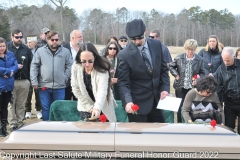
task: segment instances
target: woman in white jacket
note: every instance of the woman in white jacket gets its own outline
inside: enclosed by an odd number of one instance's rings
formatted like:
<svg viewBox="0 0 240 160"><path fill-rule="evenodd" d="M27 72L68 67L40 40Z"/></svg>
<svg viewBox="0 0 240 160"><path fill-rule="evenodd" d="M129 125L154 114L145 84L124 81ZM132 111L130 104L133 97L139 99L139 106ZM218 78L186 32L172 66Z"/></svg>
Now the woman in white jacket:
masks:
<svg viewBox="0 0 240 160"><path fill-rule="evenodd" d="M76 57L75 62L72 67L71 84L73 93L78 99L78 108L82 120L87 120L90 118L96 118L100 116L101 110L105 114L109 121L110 122L116 122L116 118L115 114L114 109L117 106L112 93L110 86L111 86L110 81L110 63L104 58L99 55L94 45L90 43L83 43L80 48L78 52Z"/></svg>

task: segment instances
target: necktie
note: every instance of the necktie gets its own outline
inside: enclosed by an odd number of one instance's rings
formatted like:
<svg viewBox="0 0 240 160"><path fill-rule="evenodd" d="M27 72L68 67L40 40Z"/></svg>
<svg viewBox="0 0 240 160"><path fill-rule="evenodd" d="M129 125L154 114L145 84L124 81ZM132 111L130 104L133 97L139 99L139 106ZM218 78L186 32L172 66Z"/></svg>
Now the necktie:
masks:
<svg viewBox="0 0 240 160"><path fill-rule="evenodd" d="M142 56L145 63L150 73L152 73L152 68L149 60L144 49L144 46L142 49Z"/></svg>

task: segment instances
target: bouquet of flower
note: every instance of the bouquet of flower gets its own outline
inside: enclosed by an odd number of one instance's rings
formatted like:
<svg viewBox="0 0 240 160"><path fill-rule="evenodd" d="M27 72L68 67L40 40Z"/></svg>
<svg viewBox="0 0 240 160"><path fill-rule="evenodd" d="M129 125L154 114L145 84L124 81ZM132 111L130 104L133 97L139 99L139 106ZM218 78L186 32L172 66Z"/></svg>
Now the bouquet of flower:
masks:
<svg viewBox="0 0 240 160"><path fill-rule="evenodd" d="M110 73L111 78L114 78L114 75L115 71L116 70L112 69L111 68Z"/></svg>
<svg viewBox="0 0 240 160"><path fill-rule="evenodd" d="M27 58L24 56L20 57L22 58L22 66L24 64L24 60ZM20 71L20 78L21 80L21 75L22 73L20 69Z"/></svg>
<svg viewBox="0 0 240 160"><path fill-rule="evenodd" d="M212 72L211 63L208 63L209 71L211 74Z"/></svg>

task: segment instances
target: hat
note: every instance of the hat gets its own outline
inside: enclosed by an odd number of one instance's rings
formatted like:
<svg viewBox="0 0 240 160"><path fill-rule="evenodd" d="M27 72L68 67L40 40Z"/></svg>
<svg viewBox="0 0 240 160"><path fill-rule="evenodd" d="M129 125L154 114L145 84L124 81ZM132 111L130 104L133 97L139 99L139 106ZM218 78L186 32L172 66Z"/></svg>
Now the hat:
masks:
<svg viewBox="0 0 240 160"><path fill-rule="evenodd" d="M43 28L41 31L42 34L46 34L44 33L51 31L47 28Z"/></svg>
<svg viewBox="0 0 240 160"><path fill-rule="evenodd" d="M120 36L119 40L122 39L127 39L125 40L129 39L125 36Z"/></svg>
<svg viewBox="0 0 240 160"><path fill-rule="evenodd" d="M145 25L141 19L135 19L132 21L127 23L126 28L126 33L128 36L128 37L132 38L136 37L140 37L144 35L144 32L146 29Z"/></svg>
<svg viewBox="0 0 240 160"><path fill-rule="evenodd" d="M33 42L33 41L37 42L37 36L28 36L27 38L27 42Z"/></svg>

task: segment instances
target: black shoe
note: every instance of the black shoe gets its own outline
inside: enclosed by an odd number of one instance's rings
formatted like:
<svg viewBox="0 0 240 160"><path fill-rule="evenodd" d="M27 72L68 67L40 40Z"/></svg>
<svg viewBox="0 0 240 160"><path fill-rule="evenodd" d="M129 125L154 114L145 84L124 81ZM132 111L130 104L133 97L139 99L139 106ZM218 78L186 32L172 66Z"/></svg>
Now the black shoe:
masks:
<svg viewBox="0 0 240 160"><path fill-rule="evenodd" d="M18 126L12 126L14 127L10 127L10 132L12 132L18 129Z"/></svg>

